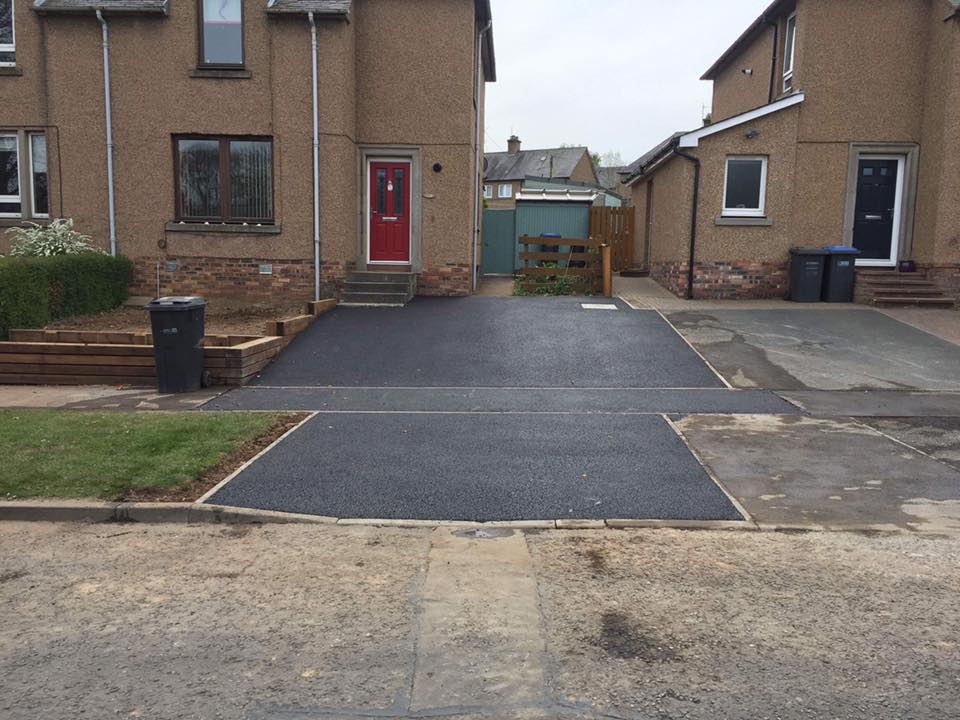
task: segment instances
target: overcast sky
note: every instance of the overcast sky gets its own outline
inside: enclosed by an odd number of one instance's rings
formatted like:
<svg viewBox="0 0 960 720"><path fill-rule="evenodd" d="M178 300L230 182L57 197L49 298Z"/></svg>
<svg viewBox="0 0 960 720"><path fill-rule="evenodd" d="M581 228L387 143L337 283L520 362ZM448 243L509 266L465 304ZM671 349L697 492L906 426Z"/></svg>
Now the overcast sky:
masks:
<svg viewBox="0 0 960 720"><path fill-rule="evenodd" d="M627 164L676 131L700 127L704 105L709 110L712 84L697 79L769 4L770 0L722 0L714 3L701 0L492 0L498 80L486 87L486 151L506 150L506 140L513 131L527 149L582 143L598 154L618 150Z"/></svg>

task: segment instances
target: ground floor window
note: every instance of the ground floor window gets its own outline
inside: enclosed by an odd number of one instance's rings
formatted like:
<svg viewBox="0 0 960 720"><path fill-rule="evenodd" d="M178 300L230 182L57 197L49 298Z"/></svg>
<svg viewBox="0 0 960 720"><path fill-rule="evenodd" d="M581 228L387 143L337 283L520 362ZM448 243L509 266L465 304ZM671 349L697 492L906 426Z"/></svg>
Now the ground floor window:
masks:
<svg viewBox="0 0 960 720"><path fill-rule="evenodd" d="M46 135L41 132L0 132L0 217L11 218L49 218L50 208L48 181L48 164ZM28 158L24 166L23 158Z"/></svg>
<svg viewBox="0 0 960 720"><path fill-rule="evenodd" d="M723 216L736 217L762 217L765 212L765 198L767 167L767 157L731 156L726 159Z"/></svg>
<svg viewBox="0 0 960 720"><path fill-rule="evenodd" d="M176 213L178 221L197 221L274 223L272 139L266 138L218 137L204 136L176 136L175 141Z"/></svg>
<svg viewBox="0 0 960 720"><path fill-rule="evenodd" d="M499 199L511 199L513 195L512 190L512 184L500 184L499 189Z"/></svg>

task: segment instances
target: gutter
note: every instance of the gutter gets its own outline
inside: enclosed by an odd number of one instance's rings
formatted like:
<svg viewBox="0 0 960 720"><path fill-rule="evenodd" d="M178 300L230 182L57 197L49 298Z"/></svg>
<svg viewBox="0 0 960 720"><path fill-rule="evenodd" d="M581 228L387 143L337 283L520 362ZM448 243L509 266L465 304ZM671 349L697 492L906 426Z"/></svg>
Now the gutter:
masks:
<svg viewBox="0 0 960 720"><path fill-rule="evenodd" d="M108 25L102 14L101 9L96 9L96 17L100 24L102 33L103 71L107 161L110 250L111 256L117 256L116 214L115 203L114 160L114 151L112 115Z"/></svg>
<svg viewBox="0 0 960 720"><path fill-rule="evenodd" d="M313 180L314 268L314 293L316 302L321 299L321 251L320 218L319 169L319 109L318 86L318 54L317 31L314 14L311 10L307 15L311 30L311 59L312 81L312 146Z"/></svg>
<svg viewBox="0 0 960 720"><path fill-rule="evenodd" d="M481 175L481 153L482 136L480 98L482 85L485 81L482 57L484 36L490 31L492 24L491 18L478 33L477 46L475 101L475 150L474 201L475 207L473 229L473 238L471 248L471 288L473 292L477 292L479 270L477 261L480 238L481 216L482 209L481 190L483 179Z"/></svg>

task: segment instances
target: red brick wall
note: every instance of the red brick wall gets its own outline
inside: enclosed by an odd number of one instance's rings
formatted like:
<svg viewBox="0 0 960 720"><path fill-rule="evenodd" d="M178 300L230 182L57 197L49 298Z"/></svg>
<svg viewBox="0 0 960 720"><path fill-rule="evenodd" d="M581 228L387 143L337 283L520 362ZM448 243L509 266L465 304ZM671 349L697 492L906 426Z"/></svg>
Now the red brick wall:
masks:
<svg viewBox="0 0 960 720"><path fill-rule="evenodd" d="M427 296L463 296L471 294L471 274L469 265L448 265L438 268L425 268L422 273L417 276L417 294Z"/></svg>
<svg viewBox="0 0 960 720"><path fill-rule="evenodd" d="M133 295L155 296L158 291L158 262L159 266L159 295L195 294L209 296L242 296L260 300L312 299L314 294L314 266L311 260L275 260L264 258L171 257L159 261L155 258L134 258L134 283L130 290ZM336 297L347 271L342 263L326 262L322 262L321 287L323 297ZM272 264L272 274L260 274L260 265ZM166 262L177 262L178 270L167 271Z"/></svg>
<svg viewBox="0 0 960 720"><path fill-rule="evenodd" d="M695 299L768 299L785 297L789 288L789 273L787 263L770 262L734 261L729 263L697 263L695 267L693 293ZM686 297L688 274L688 266L686 262L651 263L651 277L679 297Z"/></svg>
<svg viewBox="0 0 960 720"><path fill-rule="evenodd" d="M157 270L159 262L159 295L243 296L258 300L314 299L313 261L307 260L274 260L262 258L170 257L163 260L152 258L134 258L135 275L130 294L154 297L157 293ZM418 277L416 294L438 296L462 296L471 294L471 277L469 265L448 265L437 268L426 268ZM325 298L339 297L348 270L353 269L352 263L323 261L321 267L321 295ZM262 264L272 264L272 275L261 275L259 271ZM166 271L165 262L178 262L178 270Z"/></svg>

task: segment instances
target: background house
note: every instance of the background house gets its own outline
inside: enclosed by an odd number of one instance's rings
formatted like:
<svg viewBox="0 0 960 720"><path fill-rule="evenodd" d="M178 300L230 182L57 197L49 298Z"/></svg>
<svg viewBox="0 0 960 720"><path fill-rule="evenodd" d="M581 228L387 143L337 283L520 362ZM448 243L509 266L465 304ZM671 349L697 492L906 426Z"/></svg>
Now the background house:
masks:
<svg viewBox="0 0 960 720"><path fill-rule="evenodd" d="M515 206L515 196L529 180L566 181L576 181L598 188L598 182L588 147L576 147L522 150L520 139L515 135L508 139L508 150L504 152L485 153L485 162L483 196L486 208L492 210L512 210Z"/></svg>
<svg viewBox="0 0 960 720"><path fill-rule="evenodd" d="M638 225L637 263L647 265L653 277L677 294L698 297L779 297L787 291L788 250L791 246L852 244L861 249L858 287L884 287L874 298L950 305L942 295L960 292L960 216L954 206L960 192L960 159L951 142L960 130L960 88L955 77L960 55L960 26L956 2L945 0L842 0L776 0L702 77L714 83L712 125L672 136L630 165L628 178ZM904 280L894 269L903 260L915 261L921 273ZM879 280L865 278L883 272Z"/></svg>
<svg viewBox="0 0 960 720"><path fill-rule="evenodd" d="M77 227L135 262L137 294L182 293L312 296L318 273L324 296L342 292L349 273L370 268L407 271L417 277L419 293L469 294L478 258L484 83L496 79L489 0L205 0L169 2L165 0L0 0L11 12L0 16L0 167L4 168L0 196L0 226L61 216L74 217ZM313 70L317 71L318 184L313 181ZM312 24L316 29L317 64L312 61ZM105 57L112 75L105 88Z"/></svg>

